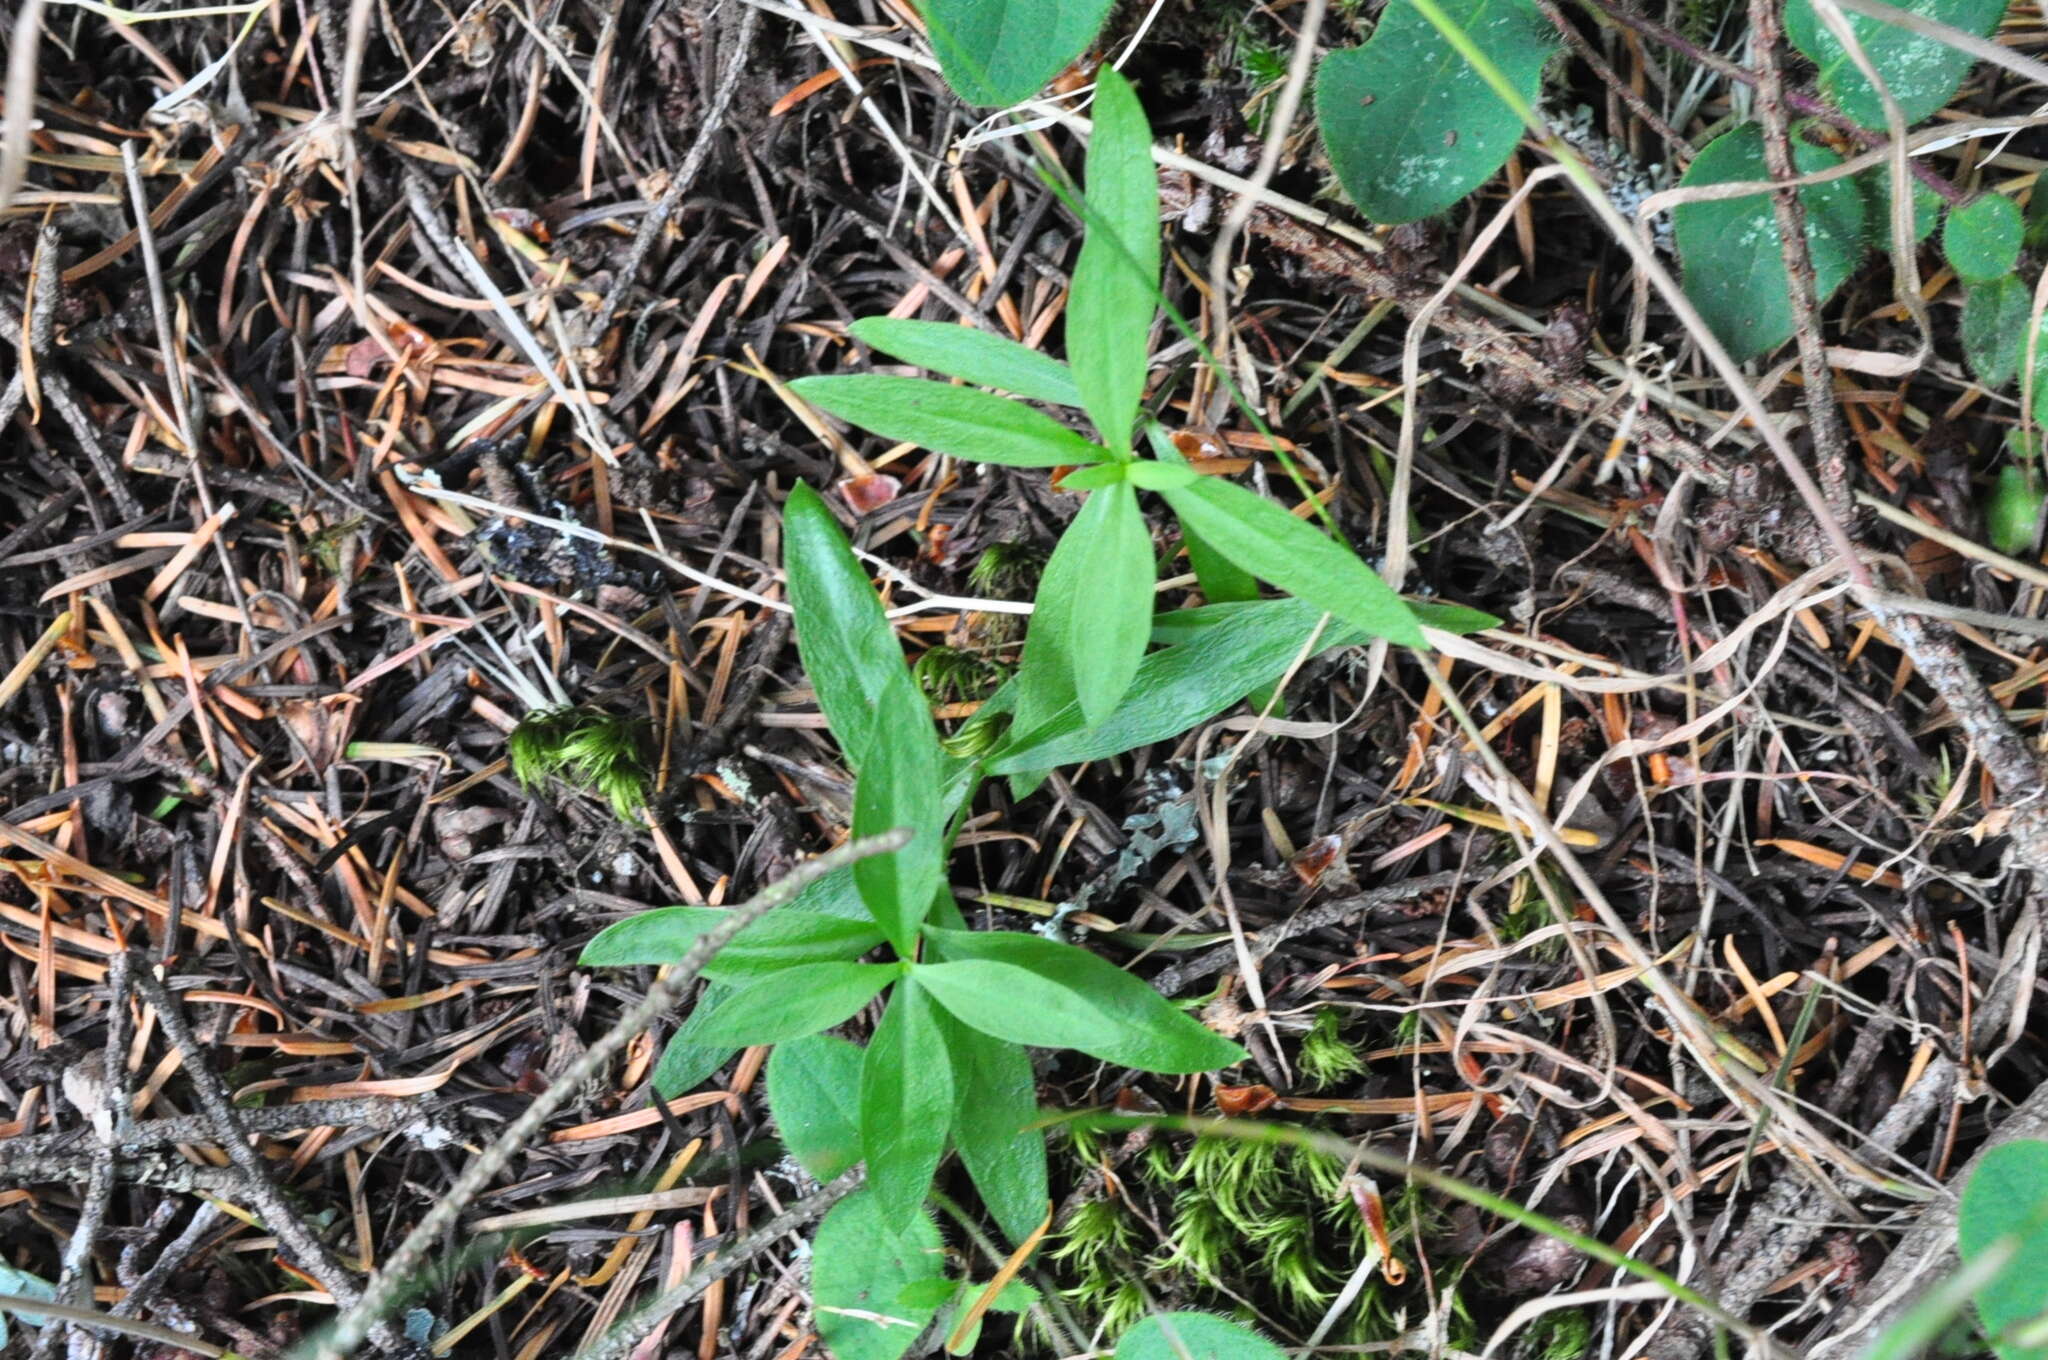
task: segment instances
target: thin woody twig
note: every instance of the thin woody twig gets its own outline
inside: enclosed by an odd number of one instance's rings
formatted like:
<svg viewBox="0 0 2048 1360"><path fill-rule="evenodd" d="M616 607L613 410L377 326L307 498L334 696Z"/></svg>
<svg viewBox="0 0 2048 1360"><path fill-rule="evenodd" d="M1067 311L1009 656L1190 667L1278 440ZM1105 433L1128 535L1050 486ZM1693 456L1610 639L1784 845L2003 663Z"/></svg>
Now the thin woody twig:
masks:
<svg viewBox="0 0 2048 1360"><path fill-rule="evenodd" d="M1842 418L1834 396L1834 381L1821 334L1817 281L1808 239L1806 206L1795 188L1784 188L1772 196L1802 372L1809 425L1815 445L1816 471L1830 513L1846 527L1854 523L1855 507L1848 481L1848 462ZM1757 103L1767 173L1776 181L1793 180L1799 173L1794 161L1778 50L1782 35L1782 20L1775 0L1751 0L1750 15L1758 70Z"/></svg>
<svg viewBox="0 0 2048 1360"><path fill-rule="evenodd" d="M598 1342L576 1353L572 1360L620 1360L667 1318L705 1292L718 1281L728 1277L787 1234L818 1219L862 1184L862 1173L857 1169L848 1171L823 1188L795 1202L759 1228L718 1251L713 1258L629 1316L616 1323Z"/></svg>
<svg viewBox="0 0 2048 1360"><path fill-rule="evenodd" d="M829 873L870 856L897 850L911 839L907 831L899 830L850 843L807 862L738 908L702 937L603 1035L553 1079L547 1088L480 1154L474 1157L431 1209L386 1260L360 1296L351 1302L313 1351L322 1360L350 1355L422 1268L428 1252L469 1202L526 1146L553 1112L656 1018L682 1000L703 969L739 931Z"/></svg>
<svg viewBox="0 0 2048 1360"><path fill-rule="evenodd" d="M732 48L688 153L651 211L642 216L629 249L589 329L593 337L603 336L656 241L700 176L746 71L760 12L750 4L742 9Z"/></svg>
<svg viewBox="0 0 2048 1360"><path fill-rule="evenodd" d="M180 1004L152 969L145 965L134 969L135 985L156 1013L167 1039L182 1053L186 1071L225 1151L244 1177L243 1190L280 1241L345 1310L362 1298L354 1278L284 1198L271 1179L268 1166L250 1142L248 1132L219 1077L211 1069ZM378 1322L366 1331L381 1349L396 1350L403 1344L388 1324Z"/></svg>

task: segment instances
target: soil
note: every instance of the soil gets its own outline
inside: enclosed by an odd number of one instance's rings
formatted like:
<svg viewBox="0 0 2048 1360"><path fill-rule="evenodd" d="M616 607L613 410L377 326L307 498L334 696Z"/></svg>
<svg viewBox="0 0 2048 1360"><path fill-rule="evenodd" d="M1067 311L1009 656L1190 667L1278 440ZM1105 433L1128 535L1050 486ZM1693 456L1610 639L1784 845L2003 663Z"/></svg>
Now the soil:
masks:
<svg viewBox="0 0 2048 1360"><path fill-rule="evenodd" d="M254 1358L291 1352L443 1194L470 1158L644 994L653 972L577 966L596 930L653 904L738 902L846 836L852 781L809 692L781 605L778 504L799 481L825 491L904 616L950 729L1016 658L1018 619L934 597L1020 600L1077 502L1040 470L973 467L820 424L785 382L882 363L844 333L869 314L961 320L1061 352L1060 311L1080 232L1033 157L1079 169L1083 139L1057 122L1026 138L950 95L894 0L813 2L845 32L741 0L507 7L271 5L191 98L162 100L237 43L239 13L124 26L70 5L43 13L26 190L0 220L0 674L0 1295L52 1281L155 1332L14 1326L8 1353L178 1355L175 1332ZM1509 1196L1668 1273L1803 1352L1869 1312L1868 1277L2048 1069L2032 1010L2040 938L2042 569L1985 553L1981 505L2019 404L1970 383L1953 285L1927 247L1933 348L1917 366L1832 375L1846 421L1847 526L1898 606L1841 589L1813 516L1666 305L1638 305L1628 256L1556 180L1495 244L1467 255L1537 151L1441 220L1375 232L1338 196L1305 116L1233 253L1231 370L1368 562L1385 552L1403 401L1414 403L1411 592L1494 612L1502 627L1439 657L1330 651L1291 678L1277 725L1240 710L1176 741L1059 774L1027 798L990 784L950 868L973 925L1021 930L1066 905L1084 941L1249 1044L1255 1060L1218 1087L1045 1055L1040 1094L1050 1108L1241 1114L1361 1140ZM1353 1273L1375 1244L1363 1187L1330 1160L1145 1133L1053 1137L1054 1232L1024 1272L1041 1306L987 1321L976 1355L1106 1355L1120 1328L1162 1306L1233 1312L1289 1344L1474 1351L1523 1303L1628 1282L1610 1263L1414 1185L1373 1185L1406 1272ZM816 1188L781 1152L753 1051L664 1107L648 1079L677 1014L630 1045L485 1189L377 1347L518 1358L573 1352L620 1314ZM1163 144L1237 175L1255 163L1301 6L1165 0L1127 64ZM671 1319L648 1355L815 1357L802 1230L767 1244ZM623 822L601 791L513 777L505 738L526 713L573 702L634 722L654 781L647 817ZM1278 456L1163 323L1149 402L1192 448L1292 502ZM1633 1294L1554 1310L1510 1343L1531 1356L1643 1342L1673 1360L1705 1353L1711 1329ZM1581 59L1544 92L1614 179L1667 180L1682 159ZM1207 329L1206 265L1231 198L1197 175L1165 174L1167 297ZM1833 346L1910 358L1917 340L1878 255L1811 321ZM1569 843L1576 867L1529 853L1428 673L1434 665ZM1579 8L1561 19L1667 117L1686 56ZM1999 185L2048 156L2035 130L1925 160L1953 186ZM1743 15L1686 3L1647 19L1741 63ZM1002 1264L959 1173L946 1238L975 1280ZM1981 70L1955 104L1980 117L2032 111L2014 76ZM1758 364L1773 412L1799 412L1807 392L1792 350ZM1680 131L1698 146L1740 85L1712 74ZM1403 393L1402 342L1454 270L1464 285L1420 329L1421 384ZM1706 1074L1688 1033L1714 1033L1752 1061L1743 1080ZM528 1211L657 1189L649 1208L551 1220ZM1370 15L1335 5L1320 43L1356 43ZM1119 53L1148 14L1124 5L1103 40ZM1227 937L1225 885L1259 973Z"/></svg>

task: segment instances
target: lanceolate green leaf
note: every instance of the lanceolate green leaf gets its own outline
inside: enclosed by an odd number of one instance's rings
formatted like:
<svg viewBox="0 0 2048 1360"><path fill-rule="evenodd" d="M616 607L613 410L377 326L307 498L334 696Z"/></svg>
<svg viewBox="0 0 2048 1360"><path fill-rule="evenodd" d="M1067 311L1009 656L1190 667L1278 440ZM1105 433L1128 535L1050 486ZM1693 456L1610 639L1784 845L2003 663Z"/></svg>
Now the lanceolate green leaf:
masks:
<svg viewBox="0 0 2048 1360"><path fill-rule="evenodd" d="M863 859L852 875L870 912L892 939L907 946L926 911L943 870L944 762L926 701L917 688L876 595L824 502L805 485L793 489L785 511L786 557L799 654L832 731L858 774L853 829L860 836L908 826L916 838L900 852Z"/></svg>
<svg viewBox="0 0 2048 1360"><path fill-rule="evenodd" d="M946 1013L939 1013L954 1071L955 1102L954 1141L981 1197L1013 1246L1022 1243L1038 1226L1046 1214L1049 1192L1044 1134L1029 1127L1038 1114L1036 1084L1030 1059L1022 1047L966 1027Z"/></svg>
<svg viewBox="0 0 2048 1360"><path fill-rule="evenodd" d="M871 856L856 863L853 874L864 901L901 956L907 957L917 928L929 910L943 875L946 808L941 770L942 759L926 708L912 718L883 726L856 783L852 828L856 838L877 835L898 828L911 828L913 841L895 853Z"/></svg>
<svg viewBox="0 0 2048 1360"><path fill-rule="evenodd" d="M793 964L854 958L882 941L883 935L871 920L822 915L785 908L751 924L725 946L704 970L707 977L731 980L753 978ZM721 908L673 907L650 910L607 927L586 946L579 961L582 966L660 965L676 962L696 939L713 928L729 913Z"/></svg>
<svg viewBox="0 0 2048 1360"><path fill-rule="evenodd" d="M1315 98L1318 123L1332 166L1347 195L1369 218L1382 223L1404 223L1444 211L1498 172L1523 132L1520 118L1415 7L1403 0L1389 0L1370 39L1362 47L1330 53L1318 71ZM1533 102L1557 39L1539 8L1529 0L1443 0L1442 9L1490 56L1525 99Z"/></svg>
<svg viewBox="0 0 2048 1360"><path fill-rule="evenodd" d="M859 1099L863 1050L837 1036L817 1034L777 1044L768 1059L766 1074L769 1103L786 1148L812 1176L827 1182L860 1160L862 1149L859 1121Z"/></svg>
<svg viewBox="0 0 2048 1360"><path fill-rule="evenodd" d="M979 385L1008 391L1024 398L1073 407L1081 406L1080 392L1067 365L1005 337L990 332L955 324L871 316L852 323L848 331L858 340L896 359Z"/></svg>
<svg viewBox="0 0 2048 1360"><path fill-rule="evenodd" d="M1021 667L1015 722L1029 731L1070 702L1077 702L1089 726L1106 721L1117 707L1142 659L1149 635L1155 568L1151 538L1129 483L1119 483L1091 493L1048 561L1027 635Z"/></svg>
<svg viewBox="0 0 2048 1360"><path fill-rule="evenodd" d="M1150 1071L1177 1073L1210 1071L1243 1061L1244 1051L1178 1010L1143 982L1086 950L1019 933L929 930L928 934L940 945L948 962L916 965L912 975L963 1024L991 1036L1033 1046L1073 1048L1102 1059Z"/></svg>
<svg viewBox="0 0 2048 1360"><path fill-rule="evenodd" d="M965 102L982 106L1009 105L1031 97L1087 48L1101 27L1114 0L927 0L920 5L947 82Z"/></svg>
<svg viewBox="0 0 2048 1360"><path fill-rule="evenodd" d="M1675 237L1684 268L1684 288L1716 335L1738 360L1767 352L1791 337L1794 326L1775 215L1768 192L1728 199L1684 203L1674 210ZM1866 199L1851 180L1839 179L1801 189L1818 295L1824 302L1854 269L1865 249ZM1723 135L1703 149L1680 181L1686 187L1768 180L1759 129L1746 124ZM1839 163L1839 158L1821 148L1795 141L1794 162L1801 172L1817 171Z"/></svg>
<svg viewBox="0 0 2048 1360"><path fill-rule="evenodd" d="M1976 60L1932 37L1923 37L1877 19L1846 13L1849 27L1910 124L1931 116L1949 102ZM1818 66L1821 89L1846 115L1869 128L1882 129L1887 125L1882 102L1847 51L1823 23L1810 0L1787 0L1784 14L1787 37ZM1892 0L1900 9L1985 37L1995 29L2006 8L2006 0Z"/></svg>
<svg viewBox="0 0 2048 1360"><path fill-rule="evenodd" d="M933 380L870 374L806 377L789 384L792 390L817 407L885 438L913 443L938 453L975 461L1015 466L1048 467L1092 463L1108 457L1106 451L1039 411L1009 398Z"/></svg>
<svg viewBox="0 0 2048 1360"><path fill-rule="evenodd" d="M693 1039L701 1044L740 1047L777 1043L826 1030L847 1020L902 972L896 965L829 962L797 965L739 987L709 1016Z"/></svg>
<svg viewBox="0 0 2048 1360"><path fill-rule="evenodd" d="M855 772L864 766L880 725L906 721L912 713L928 711L869 579L852 554L848 541L820 496L801 482L791 491L785 510L785 555L799 656L830 728Z"/></svg>
<svg viewBox="0 0 2048 1360"><path fill-rule="evenodd" d="M945 1267L944 1245L929 1218L920 1213L907 1222L894 1221L882 1210L872 1188L862 1188L831 1209L819 1227L813 1245L812 1282L814 1326L833 1360L899 1360L937 1312L937 1303L905 1302L906 1290L915 1301L927 1282L944 1280Z"/></svg>
<svg viewBox="0 0 2048 1360"><path fill-rule="evenodd" d="M1213 1315L1191 1312L1172 1312L1146 1318L1124 1335L1112 1360L1285 1360L1285 1352L1248 1329Z"/></svg>
<svg viewBox="0 0 2048 1360"><path fill-rule="evenodd" d="M731 997L734 988L724 983L711 983L702 990L694 1006L665 1047L651 1079L657 1095L667 1100L688 1092L709 1078L736 1054L739 1046L725 1043L705 1043L701 1039L718 1007Z"/></svg>
<svg viewBox="0 0 2048 1360"><path fill-rule="evenodd" d="M1150 126L1133 89L1121 75L1106 65L1099 74L1092 135L1086 163L1084 244L1076 263L1066 317L1067 350L1083 403L1103 442L1121 457L1127 452L1149 366L1149 334L1156 309L1161 257L1157 173L1153 163Z"/></svg>
<svg viewBox="0 0 2048 1360"><path fill-rule="evenodd" d="M1253 574L1328 611L1370 635L1415 648L1425 645L1421 629L1406 603L1354 553L1268 499L1220 478L1208 477L1187 487L1162 493L1184 525L1201 535L1214 549Z"/></svg>
<svg viewBox="0 0 2048 1360"><path fill-rule="evenodd" d="M997 751L987 762L990 775L1026 773L1103 758L1177 736L1235 704L1250 691L1279 677L1308 641L1321 611L1297 599L1248 603L1192 641L1145 656L1122 703L1109 721L1089 730L1077 704L1070 705L1037 728L1013 726L1016 742ZM1317 650L1332 644L1326 635Z"/></svg>
<svg viewBox="0 0 2048 1360"><path fill-rule="evenodd" d="M867 1048L860 1078L860 1127L870 1186L888 1223L906 1224L919 1217L951 1125L954 1102L951 1064L933 1001L912 978L897 986Z"/></svg>

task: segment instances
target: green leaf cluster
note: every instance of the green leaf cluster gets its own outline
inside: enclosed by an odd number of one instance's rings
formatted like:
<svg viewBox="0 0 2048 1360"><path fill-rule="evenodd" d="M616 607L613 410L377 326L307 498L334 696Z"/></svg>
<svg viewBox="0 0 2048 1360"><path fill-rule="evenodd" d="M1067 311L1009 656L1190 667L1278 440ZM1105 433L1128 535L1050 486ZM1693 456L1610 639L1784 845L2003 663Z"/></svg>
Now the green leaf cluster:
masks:
<svg viewBox="0 0 2048 1360"><path fill-rule="evenodd" d="M1113 755L1184 732L1274 681L1305 651L1381 638L1419 648L1427 626L1471 630L1494 620L1458 607L1409 605L1346 545L1261 495L1190 467L1142 416L1159 302L1159 199L1149 126L1131 86L1112 71L1100 80L1081 211L1088 229L1068 300L1067 364L998 336L928 322L869 318L851 332L874 350L958 381L876 375L802 378L791 388L818 408L875 434L964 459L1022 468L1067 468L1062 487L1084 499L1042 569L1017 671L953 740L941 741L928 699L831 507L802 485L784 505L784 556L799 657L854 779L853 834L909 829L910 843L826 880L740 933L706 968L707 987L660 1059L654 1082L664 1096L705 1078L741 1047L772 1044L767 1094L789 1153L821 1180L865 1163L866 1185L832 1211L818 1234L814 1284L821 1333L836 1356L894 1360L964 1287L947 1277L924 1202L942 1161L956 1153L994 1223L1014 1243L1032 1237L1049 1214L1046 1156L1029 1048L1070 1050L1108 1063L1162 1073L1201 1073L1237 1064L1245 1053L1104 957L1036 934L968 930L944 877L950 844L983 778L1004 775L1027 787L1056 766ZM724 917L716 908L671 907L620 920L589 942L584 964L627 966L671 963ZM1213 604L1163 616L1152 608L1161 552L1140 501L1157 495L1174 514ZM868 1009L876 1015L864 1047L828 1032ZM934 33L965 9L933 5ZM995 563L988 572L1015 584L1015 564ZM1259 579L1291 596L1259 600ZM1158 457L1132 451L1141 430Z"/></svg>

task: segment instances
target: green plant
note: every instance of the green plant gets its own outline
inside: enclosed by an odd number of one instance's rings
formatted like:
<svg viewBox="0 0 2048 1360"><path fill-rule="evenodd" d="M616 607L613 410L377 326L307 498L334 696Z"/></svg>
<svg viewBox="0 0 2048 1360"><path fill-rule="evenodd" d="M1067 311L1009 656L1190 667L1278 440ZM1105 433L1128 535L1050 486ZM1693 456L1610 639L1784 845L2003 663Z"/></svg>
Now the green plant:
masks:
<svg viewBox="0 0 2048 1360"><path fill-rule="evenodd" d="M1324 1007L1318 1011L1310 1029L1303 1036L1297 1059L1303 1078L1312 1089L1322 1090L1365 1072L1368 1065L1356 1048L1341 1036L1342 1013L1334 1007Z"/></svg>
<svg viewBox="0 0 2048 1360"><path fill-rule="evenodd" d="M1794 322L1773 204L1766 194L1684 203L1673 213L1675 241L1684 264L1684 288L1714 332L1737 358L1747 358L1775 348L1793 335ZM1856 183L1836 179L1798 191L1807 215L1806 237L1814 265L1816 297L1824 301L1847 279L1866 251L1867 203ZM1767 179L1762 134L1755 124L1737 127L1704 147L1680 181L1682 187ZM1840 158L1823 148L1795 142L1794 163L1803 172L1819 171L1840 163Z"/></svg>
<svg viewBox="0 0 2048 1360"><path fill-rule="evenodd" d="M525 788L533 788L555 776L605 797L620 821L633 822L644 803L653 777L646 760L641 725L591 706L567 706L530 711L506 738L507 759L514 775Z"/></svg>
<svg viewBox="0 0 2048 1360"><path fill-rule="evenodd" d="M1199 476L1147 425L1156 458L1138 458L1131 449L1150 365L1150 333L1159 305L1159 197L1148 122L1128 82L1106 71L1099 84L1083 214L1088 228L1074 272L1067 326L1070 367L1000 337L929 322L872 317L855 323L850 333L878 351L970 383L1015 394L1015 399L935 380L875 375L804 377L791 388L818 408L886 438L911 441L946 455L1018 467L1071 468L1060 485L1087 498L1045 565L1009 709L1016 746L1046 732L1070 706L1077 706L1087 728L1101 727L1122 711L1151 639L1156 550L1138 501L1140 492L1159 494L1176 514L1203 582L1224 578L1211 600L1244 600L1256 576L1321 607L1365 634L1416 647L1423 644L1419 615L1346 547L1278 505L1220 478ZM1097 438L1089 440L1025 401L1084 409ZM1483 627L1483 615L1441 609L1428 615L1440 627Z"/></svg>
<svg viewBox="0 0 2048 1360"><path fill-rule="evenodd" d="M663 1096L707 1075L739 1047L775 1043L768 1092L791 1154L821 1179L863 1159L867 1185L831 1211L817 1240L817 1296L835 1354L893 1360L944 1303L925 1198L948 1147L956 1151L994 1221L1014 1243L1030 1238L1046 1216L1048 1178L1028 1046L1072 1050L1128 1067L1167 1073L1205 1072L1237 1063L1244 1055L1135 977L1089 951L1029 934L969 931L944 881L949 845L983 778L1003 774L1027 784L1057 766L1116 754L1183 732L1273 680L1306 651L1379 637L1420 647L1423 623L1467 629L1492 622L1473 610L1407 604L1347 547L1267 499L1167 457L1140 459L1131 450L1150 364L1149 334L1158 303L1158 193L1146 120L1129 85L1110 72L1100 86L1084 213L1089 227L1069 298L1069 367L1002 339L929 323L869 318L852 328L871 347L1017 397L930 380L870 375L802 379L791 387L820 408L880 435L962 457L1022 467L1076 467L1063 484L1087 499L1045 565L1018 670L953 743L944 743L874 589L824 500L800 485L785 504L785 562L800 658L855 780L853 835L908 828L914 837L902 851L862 860L741 933L704 971L712 984L664 1053L654 1079ZM1227 602L1154 618L1155 549L1139 493L1162 495L1193 543L1300 598ZM585 965L666 964L724 919L717 909L678 907L645 912L602 931L583 951ZM822 1034L878 1001L881 1013L864 1050ZM1084 409L1100 441L1088 439L1025 401ZM1276 1239L1270 1254L1297 1274L1306 1269L1296 1238Z"/></svg>
<svg viewBox="0 0 2048 1360"><path fill-rule="evenodd" d="M1976 1263L1996 1252L2004 1255L2007 1263L1995 1276L1977 1287L1975 1297L1979 1317L2001 1360L2048 1360L2048 1294L2044 1294L2040 1262L2048 1257L2048 1141L2014 1140L1989 1149L1982 1157L1964 1189L1958 1212L1958 1249L1965 1263Z"/></svg>

